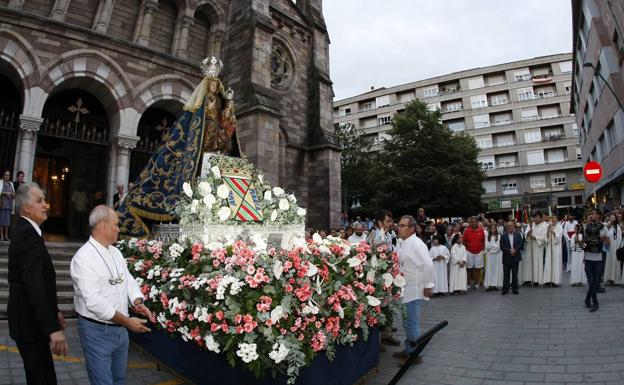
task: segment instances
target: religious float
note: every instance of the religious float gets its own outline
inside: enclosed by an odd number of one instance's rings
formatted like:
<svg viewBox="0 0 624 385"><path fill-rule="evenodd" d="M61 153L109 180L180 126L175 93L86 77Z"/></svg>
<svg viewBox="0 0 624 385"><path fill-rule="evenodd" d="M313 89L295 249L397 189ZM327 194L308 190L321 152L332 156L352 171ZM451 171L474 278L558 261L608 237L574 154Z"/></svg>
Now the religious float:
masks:
<svg viewBox="0 0 624 385"><path fill-rule="evenodd" d="M354 245L337 238L321 239L317 234L310 240L304 239L305 209L298 207L296 197L279 187L272 187L259 170L241 156L236 139L232 91L225 91L217 76L223 64L213 57L203 62L204 78L119 208L120 226L125 239L118 244L156 319L151 333L130 336L136 345L182 377L196 384L354 384L376 368L379 356L379 327L386 323L385 313L396 305L406 281L399 271L398 256L382 247L373 249L365 243Z"/></svg>

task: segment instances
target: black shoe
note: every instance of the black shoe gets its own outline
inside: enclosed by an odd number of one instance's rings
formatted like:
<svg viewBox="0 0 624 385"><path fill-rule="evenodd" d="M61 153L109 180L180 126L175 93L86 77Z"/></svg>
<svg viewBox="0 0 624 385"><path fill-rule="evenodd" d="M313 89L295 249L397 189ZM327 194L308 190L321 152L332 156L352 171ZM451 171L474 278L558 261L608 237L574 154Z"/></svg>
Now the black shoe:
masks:
<svg viewBox="0 0 624 385"><path fill-rule="evenodd" d="M606 293L606 289L602 287L598 289L597 292L600 293Z"/></svg>
<svg viewBox="0 0 624 385"><path fill-rule="evenodd" d="M518 290L514 290L513 293L514 295L518 295L519 293L519 291Z"/></svg>
<svg viewBox="0 0 624 385"><path fill-rule="evenodd" d="M590 309L590 313L591 311L592 313L597 311L599 309L599 305L598 304L594 304Z"/></svg>
<svg viewBox="0 0 624 385"><path fill-rule="evenodd" d="M508 294L508 290L502 290L501 293L501 295L505 295Z"/></svg>

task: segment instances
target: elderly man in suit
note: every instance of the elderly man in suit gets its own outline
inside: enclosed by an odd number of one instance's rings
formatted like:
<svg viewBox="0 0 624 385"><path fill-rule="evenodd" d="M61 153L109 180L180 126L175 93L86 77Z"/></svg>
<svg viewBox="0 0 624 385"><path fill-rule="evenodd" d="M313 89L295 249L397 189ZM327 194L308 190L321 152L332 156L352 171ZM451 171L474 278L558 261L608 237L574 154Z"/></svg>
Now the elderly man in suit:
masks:
<svg viewBox="0 0 624 385"><path fill-rule="evenodd" d="M504 272L502 295L506 295L509 291L510 281L513 294L519 294L518 287L518 271L519 263L521 260L521 251L523 244L523 239L521 234L515 230L515 225L513 221L509 221L506 225L506 229L500 240L500 248L503 254L503 274Z"/></svg>
<svg viewBox="0 0 624 385"><path fill-rule="evenodd" d="M17 191L16 204L20 217L17 221L9 248L9 293L8 310L9 330L11 338L15 340L24 365L28 385L38 384L48 385L57 383L51 352L60 355L67 355L68 345L63 331L65 324L62 314L58 311L55 272L51 258L45 246L40 227L47 218L48 207L43 192L36 183L28 182L22 184Z"/></svg>

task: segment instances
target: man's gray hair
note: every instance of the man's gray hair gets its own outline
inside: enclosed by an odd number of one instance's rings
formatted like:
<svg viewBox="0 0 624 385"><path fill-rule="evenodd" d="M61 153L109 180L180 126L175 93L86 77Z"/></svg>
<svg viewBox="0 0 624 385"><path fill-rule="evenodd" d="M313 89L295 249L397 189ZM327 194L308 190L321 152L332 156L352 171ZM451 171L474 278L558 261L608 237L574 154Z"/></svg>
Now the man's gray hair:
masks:
<svg viewBox="0 0 624 385"><path fill-rule="evenodd" d="M42 191L38 184L34 182L23 182L19 187L16 194L15 203L15 208L17 213L19 213L21 209L24 205L33 203L32 198L30 192L31 189L35 188Z"/></svg>
<svg viewBox="0 0 624 385"><path fill-rule="evenodd" d="M99 223L104 220L108 220L114 211L109 207L105 205L97 205L91 212L89 216L89 225L90 229L94 229L97 225Z"/></svg>
<svg viewBox="0 0 624 385"><path fill-rule="evenodd" d="M400 219L400 220L407 219L408 221L408 226L416 228L416 225L417 223L415 219L412 215L403 215Z"/></svg>

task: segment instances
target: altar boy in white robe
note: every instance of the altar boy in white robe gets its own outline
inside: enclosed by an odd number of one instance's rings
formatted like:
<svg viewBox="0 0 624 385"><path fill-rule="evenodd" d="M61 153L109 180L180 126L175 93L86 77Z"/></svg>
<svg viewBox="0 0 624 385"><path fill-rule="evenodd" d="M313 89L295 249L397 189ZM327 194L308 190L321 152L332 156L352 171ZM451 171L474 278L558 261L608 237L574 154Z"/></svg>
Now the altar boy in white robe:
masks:
<svg viewBox="0 0 624 385"><path fill-rule="evenodd" d="M617 260L617 250L622 242L622 230L615 220L613 216L606 224L610 241L610 246L606 253L604 273L604 284L611 286L620 283L622 276L622 271L620 261Z"/></svg>
<svg viewBox="0 0 624 385"><path fill-rule="evenodd" d="M466 294L467 290L467 270L466 266L467 262L467 251L463 243L463 235L457 234L453 241L453 245L451 249L450 271L449 286L449 292L456 294Z"/></svg>
<svg viewBox="0 0 624 385"><path fill-rule="evenodd" d="M543 217L542 213L538 211L535 214L533 218L533 223L528 233L528 238L532 240L531 244L532 262L532 280L534 286L538 286L539 282L543 281L544 259L549 224L547 221L543 221ZM524 277L525 281L526 277Z"/></svg>
<svg viewBox="0 0 624 385"><path fill-rule="evenodd" d="M486 291L491 291L496 290L503 285L503 274L502 253L500 247L500 235L497 224L491 223L488 229L485 248L486 260L484 286L487 287Z"/></svg>
<svg viewBox="0 0 624 385"><path fill-rule="evenodd" d="M533 240L529 236L529 232L532 226L532 222L524 225L522 231L523 238L524 240L522 254L523 256L519 266L519 280L522 284L522 286L528 286L532 285L533 280L532 276L533 272L532 257L532 248Z"/></svg>
<svg viewBox="0 0 624 385"><path fill-rule="evenodd" d="M432 246L429 252L433 261L434 275L434 283L435 285L433 289L434 296L444 296L448 291L448 275L447 266L450 259L450 253L448 248L441 244L441 236L435 236L433 240Z"/></svg>
<svg viewBox="0 0 624 385"><path fill-rule="evenodd" d="M548 229L546 249L546 254L542 279L543 280L539 283L544 285L544 287L555 287L561 284L562 272L562 250L563 228L559 223L556 216L551 216L549 219L550 223Z"/></svg>

